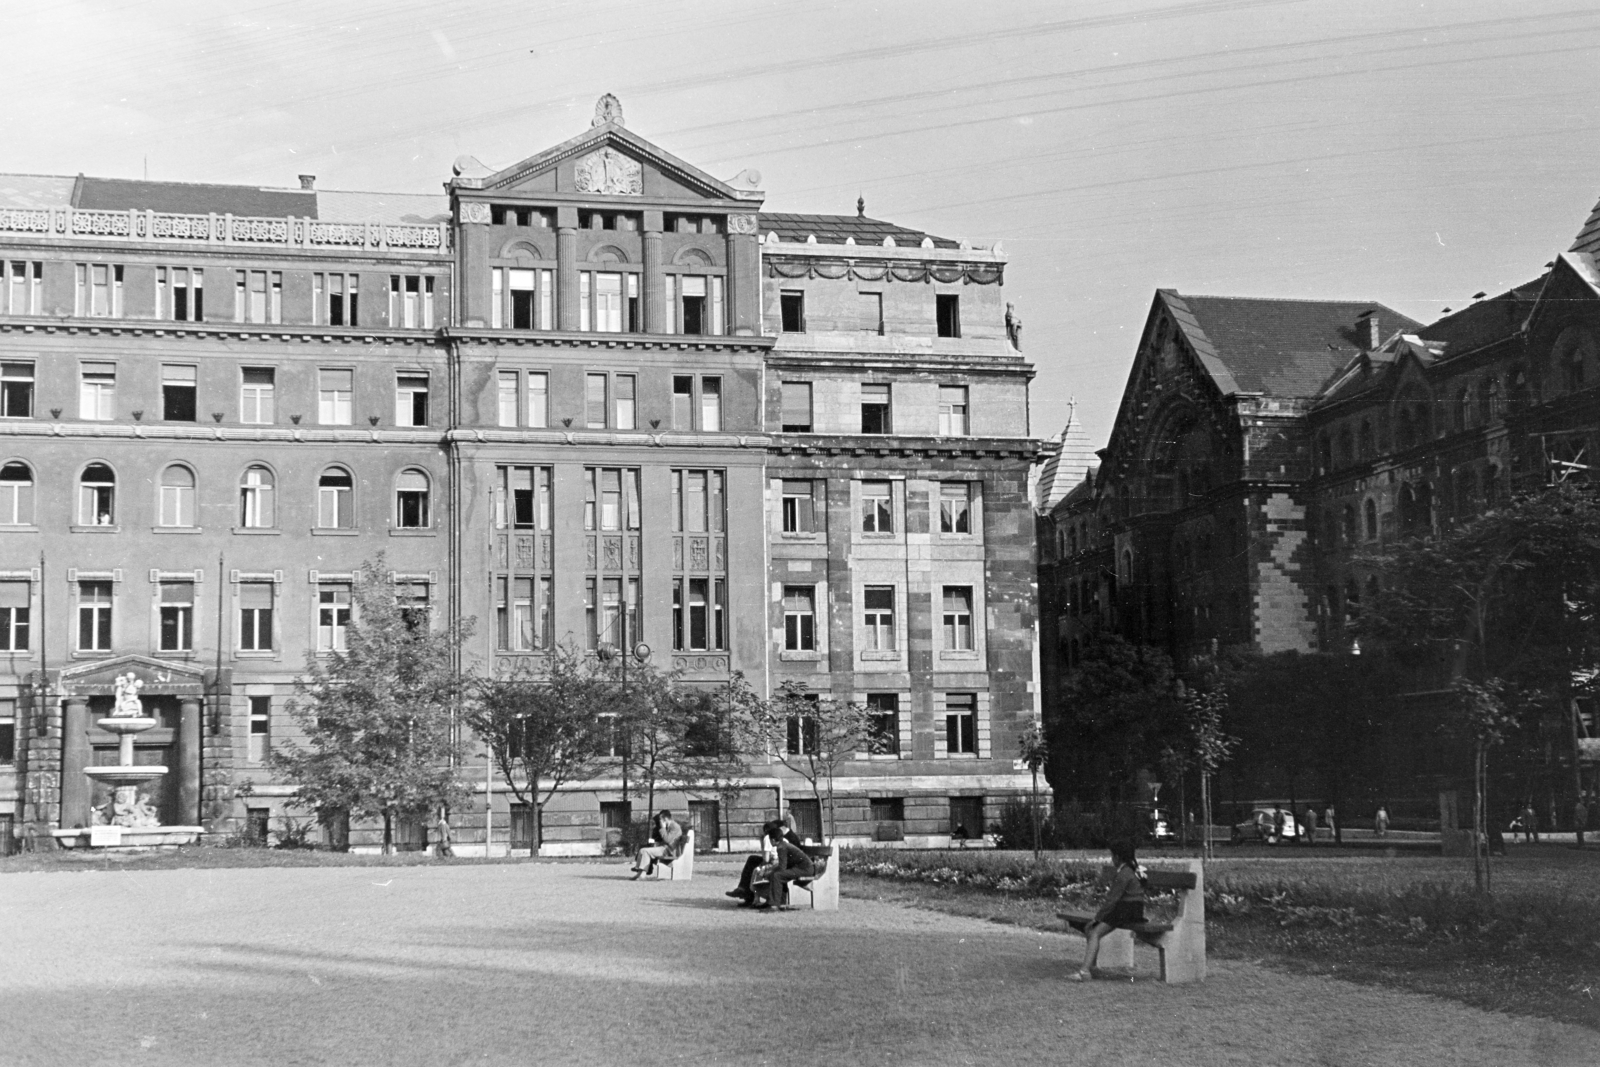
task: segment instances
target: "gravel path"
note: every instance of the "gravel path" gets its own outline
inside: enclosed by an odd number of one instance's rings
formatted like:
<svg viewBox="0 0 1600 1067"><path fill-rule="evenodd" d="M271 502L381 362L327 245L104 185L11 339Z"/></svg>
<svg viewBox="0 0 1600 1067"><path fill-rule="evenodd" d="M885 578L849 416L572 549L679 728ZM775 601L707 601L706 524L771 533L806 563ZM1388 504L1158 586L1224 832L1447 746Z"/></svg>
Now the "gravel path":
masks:
<svg viewBox="0 0 1600 1067"><path fill-rule="evenodd" d="M1070 984L1082 940L851 899L836 913L758 913L737 909L723 896L735 869L726 862L701 862L693 883L629 882L624 863L342 868L15 874L0 879L0 1065L167 1064L687 1064L1138 1064L1537 1065L1594 1064L1597 1035L1577 1027L1487 1013L1430 998L1215 961L1204 985L1169 988L1154 980L1154 953L1141 950L1139 982Z"/></svg>

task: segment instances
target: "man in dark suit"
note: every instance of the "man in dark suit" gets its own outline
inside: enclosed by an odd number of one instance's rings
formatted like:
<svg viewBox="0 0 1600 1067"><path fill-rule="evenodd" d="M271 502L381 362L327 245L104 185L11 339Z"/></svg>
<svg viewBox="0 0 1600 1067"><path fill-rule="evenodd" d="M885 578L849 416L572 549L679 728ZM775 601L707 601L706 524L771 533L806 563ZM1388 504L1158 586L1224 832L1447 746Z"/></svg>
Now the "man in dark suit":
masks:
<svg viewBox="0 0 1600 1067"><path fill-rule="evenodd" d="M741 901L741 906L749 907L755 905L756 895L751 888L752 877L763 864L773 862L776 857L776 842L785 841L799 849L802 845L801 839L782 820L774 819L764 824L762 828L763 853L748 856L736 890L727 891L725 895Z"/></svg>

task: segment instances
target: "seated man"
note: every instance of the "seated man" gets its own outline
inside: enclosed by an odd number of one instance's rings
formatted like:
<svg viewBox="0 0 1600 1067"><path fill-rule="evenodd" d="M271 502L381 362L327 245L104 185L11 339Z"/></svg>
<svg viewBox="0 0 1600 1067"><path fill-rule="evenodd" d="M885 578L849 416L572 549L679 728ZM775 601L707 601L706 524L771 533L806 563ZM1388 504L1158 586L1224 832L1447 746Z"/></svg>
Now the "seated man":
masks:
<svg viewBox="0 0 1600 1067"><path fill-rule="evenodd" d="M644 873L654 874L657 862L672 862L680 853L683 836L682 828L673 820L669 810L663 809L656 817L656 827L655 834L660 844L641 847L638 852L632 869L635 881Z"/></svg>
<svg viewBox="0 0 1600 1067"><path fill-rule="evenodd" d="M816 877L816 870L811 857L803 848L784 838L773 840L775 855L774 866L764 882L759 881L752 883L752 888L761 894L762 900L757 906L759 910L768 910L775 904L781 909L787 909L788 898L787 883Z"/></svg>
<svg viewBox="0 0 1600 1067"><path fill-rule="evenodd" d="M751 887L753 877L758 869L765 865L774 863L776 859L775 841L784 840L797 847L802 845L801 839L782 820L774 819L763 824L761 838L763 853L748 856L737 887L726 892L727 896L741 901L741 906L747 907L754 906L758 897Z"/></svg>

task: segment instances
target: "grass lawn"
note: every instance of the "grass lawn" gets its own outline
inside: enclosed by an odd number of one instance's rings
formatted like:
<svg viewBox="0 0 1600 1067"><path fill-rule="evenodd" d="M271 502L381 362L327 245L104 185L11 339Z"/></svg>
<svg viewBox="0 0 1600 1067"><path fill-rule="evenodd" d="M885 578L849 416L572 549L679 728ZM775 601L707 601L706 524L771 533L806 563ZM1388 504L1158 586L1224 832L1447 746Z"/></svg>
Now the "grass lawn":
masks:
<svg viewBox="0 0 1600 1067"><path fill-rule="evenodd" d="M1495 862L1493 899L1477 898L1467 861L1410 855L1229 856L1226 850L1207 870L1208 950L1216 958L1260 961L1282 970L1443 996L1482 1008L1557 1019L1600 1030L1600 850L1580 852L1558 846L1532 847ZM1098 854L1052 855L1037 869L1025 853L859 854L849 862L864 876L844 880L847 894L1046 930L1062 928L1055 914L1064 904L1096 900L1097 889L1073 880L1092 875L1106 859ZM870 874L888 862L898 869ZM1144 857L1159 864L1159 852Z"/></svg>
<svg viewBox="0 0 1600 1067"><path fill-rule="evenodd" d="M738 871L737 859L703 859L692 882L630 882L625 861L393 864L357 856L351 865L171 869L79 869L0 876L0 996L5 1024L0 1066L381 1064L388 1065L680 1063L745 1067L783 1063L933 1067L963 1064L1184 1065L1258 1067L1311 1063L1429 1067L1593 1064L1594 1034L1579 1027L1482 1011L1437 999L1219 958L1204 984L1169 987L1153 980L1153 953L1141 955L1137 983L1069 983L1082 942L1067 936L849 897L838 912L757 913L736 908L723 895Z"/></svg>

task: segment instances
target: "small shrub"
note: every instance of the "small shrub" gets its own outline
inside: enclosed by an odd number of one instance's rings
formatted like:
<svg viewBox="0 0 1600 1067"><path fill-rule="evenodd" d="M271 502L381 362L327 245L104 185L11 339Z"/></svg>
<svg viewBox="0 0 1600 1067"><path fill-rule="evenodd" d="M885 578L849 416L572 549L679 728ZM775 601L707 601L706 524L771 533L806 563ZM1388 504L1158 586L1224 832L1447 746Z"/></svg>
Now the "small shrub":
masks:
<svg viewBox="0 0 1600 1067"><path fill-rule="evenodd" d="M298 820L288 818L284 829L275 832L278 841L271 847L276 849L287 850L304 849L308 850L318 848L313 836L317 828L316 821L309 819Z"/></svg>

